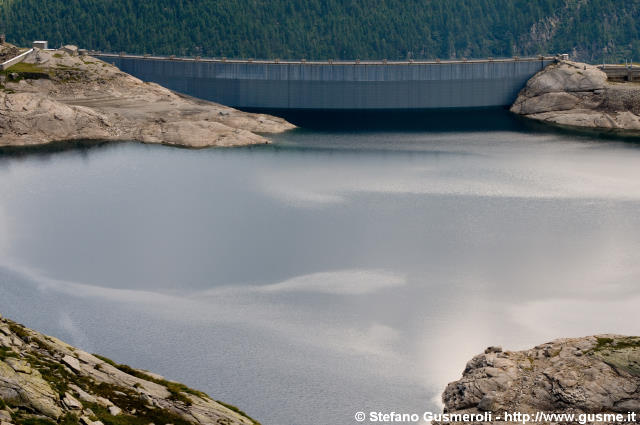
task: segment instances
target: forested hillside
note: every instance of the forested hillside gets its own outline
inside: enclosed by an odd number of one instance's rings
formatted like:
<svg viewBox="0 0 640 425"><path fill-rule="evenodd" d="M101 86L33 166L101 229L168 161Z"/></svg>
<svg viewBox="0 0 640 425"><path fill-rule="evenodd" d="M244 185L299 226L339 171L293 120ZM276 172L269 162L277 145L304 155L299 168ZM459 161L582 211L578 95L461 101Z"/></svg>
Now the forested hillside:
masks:
<svg viewBox="0 0 640 425"><path fill-rule="evenodd" d="M594 62L626 58L640 59L640 0L310 0L161 0L149 1L127 0L0 0L0 24L10 40L24 45L35 39L49 39L51 46L69 42L89 49L164 54L266 58L357 58L366 59L447 58L528 55L564 52L571 53L577 58Z"/></svg>

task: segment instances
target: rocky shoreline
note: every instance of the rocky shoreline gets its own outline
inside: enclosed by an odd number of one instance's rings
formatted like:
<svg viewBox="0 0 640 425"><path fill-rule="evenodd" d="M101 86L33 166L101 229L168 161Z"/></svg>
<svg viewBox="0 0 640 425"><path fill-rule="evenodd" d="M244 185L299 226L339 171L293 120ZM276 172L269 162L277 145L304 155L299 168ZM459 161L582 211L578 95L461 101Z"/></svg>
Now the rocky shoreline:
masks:
<svg viewBox="0 0 640 425"><path fill-rule="evenodd" d="M295 127L281 118L261 114L245 113L232 108L182 95L153 83L145 83L111 65L90 56L77 56L62 50L34 50L27 59L0 73L0 147L21 147L73 141L133 141L191 148L200 148L216 146L239 146L270 143L262 134L279 133ZM14 47L4 44L0 50L6 50Z"/></svg>
<svg viewBox="0 0 640 425"><path fill-rule="evenodd" d="M8 425L260 425L235 407L214 400L204 393L150 372L119 364L101 356L84 352L57 339L32 330L0 316L0 424ZM486 424L515 423L521 420L506 420L505 414L536 415L539 411L548 414L573 414L576 420L561 421L539 420L535 423L603 423L592 419L598 414L618 414L626 419L614 422L622 424L640 423L640 337L613 335L598 335L588 337L559 339L522 351L505 351L500 347L490 347L467 363L460 380L448 384L442 396L444 412L452 421L446 423L466 423L455 420L462 415L486 419L473 422ZM635 420L627 420L632 413Z"/></svg>
<svg viewBox="0 0 640 425"><path fill-rule="evenodd" d="M534 415L538 412L576 414L576 420L562 423L578 423L577 415L610 414L621 414L625 419L616 423L640 423L640 337L613 335L599 335L589 337L560 339L522 351L504 351L499 347L490 347L467 363L461 379L448 385L442 396L446 413L475 414L492 413L494 420L482 423L504 423L498 417L504 418L504 414L517 412ZM637 421L627 420L629 413L635 413ZM598 421L587 420L593 416L583 416L587 423L603 423Z"/></svg>
<svg viewBox="0 0 640 425"><path fill-rule="evenodd" d="M204 393L166 379L153 373L118 364L106 358L84 352L57 339L32 330L0 316L0 424L5 425L149 425L260 425L237 408L214 400Z"/></svg>
<svg viewBox="0 0 640 425"><path fill-rule="evenodd" d="M640 84L632 82L617 82L609 81L606 74L596 66L563 60L548 66L529 80L525 88L521 90L510 110L515 113L536 120L560 126L614 131L635 135L640 134Z"/></svg>

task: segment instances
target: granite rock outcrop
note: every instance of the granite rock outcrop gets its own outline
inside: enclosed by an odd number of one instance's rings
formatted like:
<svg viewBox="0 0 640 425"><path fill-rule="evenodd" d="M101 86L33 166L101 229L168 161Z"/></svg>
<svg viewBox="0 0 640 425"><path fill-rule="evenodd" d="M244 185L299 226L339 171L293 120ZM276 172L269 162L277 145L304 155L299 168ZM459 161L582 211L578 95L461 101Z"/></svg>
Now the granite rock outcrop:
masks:
<svg viewBox="0 0 640 425"><path fill-rule="evenodd" d="M52 142L73 141L133 141L193 148L217 146L237 146L269 143L264 134L282 132L295 127L281 118L260 114L247 113L225 106L179 94L154 83L146 83L109 64L89 56L74 56L63 50L52 51L35 49L23 62L9 68L0 75L0 147L44 145Z"/></svg>
<svg viewBox="0 0 640 425"><path fill-rule="evenodd" d="M118 364L104 357L93 355L71 346L55 338L41 334L0 316L0 420L1 424L76 425L100 425L116 423L120 425L161 424L184 425L254 425L259 424L234 407L214 400L206 394L149 372Z"/></svg>
<svg viewBox="0 0 640 425"><path fill-rule="evenodd" d="M448 385L442 396L446 413L468 413L479 414L490 410L496 418L501 413L518 412L531 414L547 412L582 414L603 412L627 414L634 411L640 419L640 337L613 335L600 335L588 337L560 339L522 351L504 351L498 347L492 347L468 361L461 379Z"/></svg>
<svg viewBox="0 0 640 425"><path fill-rule="evenodd" d="M606 74L596 66L570 61L560 61L547 67L532 77L521 91L511 108L512 112L536 120L562 126L598 129L640 134L640 84L632 82L617 82L609 81Z"/></svg>

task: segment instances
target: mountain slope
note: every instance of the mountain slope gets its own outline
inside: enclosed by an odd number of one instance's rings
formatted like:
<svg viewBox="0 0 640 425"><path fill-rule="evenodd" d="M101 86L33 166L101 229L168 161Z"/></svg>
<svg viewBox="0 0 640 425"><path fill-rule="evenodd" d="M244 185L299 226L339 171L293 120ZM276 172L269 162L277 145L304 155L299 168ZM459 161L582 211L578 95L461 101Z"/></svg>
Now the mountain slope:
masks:
<svg viewBox="0 0 640 425"><path fill-rule="evenodd" d="M211 399L208 395L152 373L116 363L106 358L84 352L52 337L41 334L0 316L0 423L8 425L146 425L152 423L182 425L260 425L237 408Z"/></svg>
<svg viewBox="0 0 640 425"><path fill-rule="evenodd" d="M47 39L55 46L61 43L73 43L90 49L165 54L268 58L334 58L391 59L507 56L564 52L575 53L575 59L597 61L635 57L640 59L640 0L430 0L261 0L160 0L149 2L130 0L13 0L0 3L0 21L10 40L23 45L35 39Z"/></svg>

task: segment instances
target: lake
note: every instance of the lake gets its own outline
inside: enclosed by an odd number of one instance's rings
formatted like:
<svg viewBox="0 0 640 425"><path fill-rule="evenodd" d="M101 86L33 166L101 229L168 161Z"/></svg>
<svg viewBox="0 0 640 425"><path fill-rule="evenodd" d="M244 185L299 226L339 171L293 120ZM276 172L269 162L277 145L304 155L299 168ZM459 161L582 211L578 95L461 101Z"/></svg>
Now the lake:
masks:
<svg viewBox="0 0 640 425"><path fill-rule="evenodd" d="M266 425L352 424L355 411L421 412L441 409L439 398L447 382L458 379L468 359L491 344L519 350L554 338L610 332L640 334L637 308L640 298L640 145L625 140L558 131L529 124L498 110L386 121L384 116L350 125L330 117L329 123L274 136L274 145L232 149L185 150L159 146L125 144L24 155L6 152L0 156L0 313L87 350L139 368L145 368L203 390L215 398L236 405Z"/></svg>

